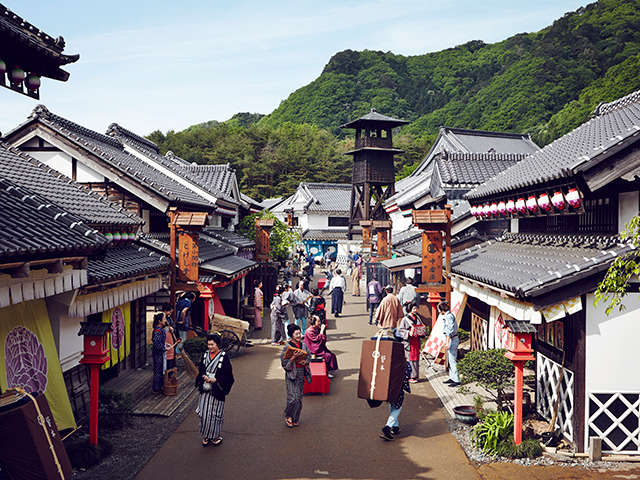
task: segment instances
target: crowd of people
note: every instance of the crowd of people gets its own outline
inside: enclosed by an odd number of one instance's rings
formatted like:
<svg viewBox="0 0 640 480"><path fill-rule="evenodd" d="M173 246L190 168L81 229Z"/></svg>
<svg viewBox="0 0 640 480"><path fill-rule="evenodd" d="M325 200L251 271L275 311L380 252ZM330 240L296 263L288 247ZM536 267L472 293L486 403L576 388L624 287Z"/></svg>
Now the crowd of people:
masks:
<svg viewBox="0 0 640 480"><path fill-rule="evenodd" d="M327 346L327 302L322 294L324 288L310 287L315 260L301 253L285 264L282 284L277 285L270 305L271 345L282 347L280 355L282 368L285 372L286 402L284 413L286 426L292 428L299 426L305 381L311 383L310 363L314 361L324 362L328 375L331 379L338 369L338 358ZM409 384L418 382L421 340L425 337L425 327L418 313L420 299L412 278L408 278L396 296L393 285L382 287L375 273L364 291L369 305L369 324L377 326L386 337L403 343L407 367L404 373L402 393L396 402L389 402L389 417L379 437L391 442L400 432L399 417L405 392L410 392ZM217 334L207 336L207 349L200 362L196 384L200 395L196 412L200 417L200 428L203 446L220 445L224 411L224 403L234 381L231 363L220 348L222 338ZM165 371L173 367L176 358L180 358L178 350L191 326L191 305L195 297L191 292L180 299L175 309L167 302L163 305L162 312L155 315L153 325L153 358L154 362L153 393L162 393L162 383ZM330 254L324 255L326 281L331 301L331 314L340 319L347 289L347 277L351 280L352 296L361 296L362 258L350 252L345 276ZM456 320L445 301L437 307L443 317L449 364L449 378L445 383L455 387L460 385L456 365L458 342ZM262 281L255 280L253 288L254 326L257 331L262 330L265 299ZM296 275L301 279L295 286L291 282Z"/></svg>

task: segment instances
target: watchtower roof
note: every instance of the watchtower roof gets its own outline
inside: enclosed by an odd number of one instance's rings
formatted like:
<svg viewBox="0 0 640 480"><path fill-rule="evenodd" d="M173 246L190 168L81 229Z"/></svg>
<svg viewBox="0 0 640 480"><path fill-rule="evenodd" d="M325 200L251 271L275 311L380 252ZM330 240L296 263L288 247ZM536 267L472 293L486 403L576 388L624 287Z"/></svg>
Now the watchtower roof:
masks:
<svg viewBox="0 0 640 480"><path fill-rule="evenodd" d="M367 127L371 127L374 124L381 125L388 128L392 128L410 123L410 122L390 117L377 113L373 107L370 113L358 119L340 126L340 128L351 128L355 129Z"/></svg>

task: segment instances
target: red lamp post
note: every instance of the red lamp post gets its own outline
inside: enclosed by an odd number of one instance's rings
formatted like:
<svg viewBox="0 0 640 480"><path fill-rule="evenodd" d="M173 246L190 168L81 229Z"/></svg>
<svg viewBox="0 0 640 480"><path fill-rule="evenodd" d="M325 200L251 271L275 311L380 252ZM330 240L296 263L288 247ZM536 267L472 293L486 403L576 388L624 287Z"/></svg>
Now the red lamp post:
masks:
<svg viewBox="0 0 640 480"><path fill-rule="evenodd" d="M98 410L99 388L99 372L100 366L110 360L109 349L107 338L107 333L111 331L111 323L101 322L81 322L81 328L78 334L84 336L84 346L83 357L80 362L81 363L90 365L90 420L89 424L90 428L89 441L91 445L97 445L98 441Z"/></svg>
<svg viewBox="0 0 640 480"><path fill-rule="evenodd" d="M512 320L505 320L508 330L507 352L504 355L513 362L515 369L514 413L514 442L518 446L522 441L523 403L523 372L524 364L530 360L534 360L533 351L531 347L532 341L532 334L537 331L529 322Z"/></svg>

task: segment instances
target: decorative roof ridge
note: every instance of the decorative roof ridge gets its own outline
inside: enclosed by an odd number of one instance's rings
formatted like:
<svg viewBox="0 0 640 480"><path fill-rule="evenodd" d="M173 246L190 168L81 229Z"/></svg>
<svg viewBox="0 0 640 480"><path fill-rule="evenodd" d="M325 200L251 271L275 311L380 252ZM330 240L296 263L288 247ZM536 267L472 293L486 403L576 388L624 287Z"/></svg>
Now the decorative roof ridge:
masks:
<svg viewBox="0 0 640 480"><path fill-rule="evenodd" d="M512 243L534 245L556 247L607 250L617 246L634 244L631 240L623 241L619 235L614 235L564 234L543 234L509 233L507 232L500 237L496 238L496 241L507 243Z"/></svg>
<svg viewBox="0 0 640 480"><path fill-rule="evenodd" d="M54 39L52 37L19 16L2 4L0 4L0 18L1 18L13 24L19 28L28 32L46 44L53 50L61 54L65 47L65 41L63 37L59 36Z"/></svg>
<svg viewBox="0 0 640 480"><path fill-rule="evenodd" d="M124 150L122 143L116 139L87 128L55 114L51 112L42 104L38 104L33 110L28 119L39 119L50 122L72 133L75 133L79 135L86 136L90 138L112 146L121 150Z"/></svg>
<svg viewBox="0 0 640 480"><path fill-rule="evenodd" d="M474 160L520 160L525 158L531 154L523 153L510 153L505 152L501 153L493 152L452 152L442 151L444 152L439 152L434 156L439 160L449 161L451 160L455 161Z"/></svg>
<svg viewBox="0 0 640 480"><path fill-rule="evenodd" d="M623 97L608 103L603 102L598 105L594 111L592 116L596 117L608 114L616 110L627 107L628 106L640 102L640 89Z"/></svg>
<svg viewBox="0 0 640 480"><path fill-rule="evenodd" d="M524 133L503 132L482 130L464 129L465 128L452 127L440 126L440 132L442 133L446 132L457 133L461 133L472 136L486 136L508 138L522 138L526 139L531 140L530 134Z"/></svg>
<svg viewBox="0 0 640 480"><path fill-rule="evenodd" d="M197 164L193 163L189 164L187 163L183 165L185 169L190 170L219 170L224 171L235 172L235 169L232 168L229 162L225 164ZM172 152L168 152L167 155L170 153L176 158L181 158L175 156Z"/></svg>
<svg viewBox="0 0 640 480"><path fill-rule="evenodd" d="M331 183L311 182L301 182L300 186L310 188L348 188L346 187L350 188L353 186L350 184Z"/></svg>
<svg viewBox="0 0 640 480"><path fill-rule="evenodd" d="M159 148L157 144L123 127L116 123L112 123L108 128L106 134L109 136L122 139L132 139L136 142L140 143L152 149L155 153L160 154Z"/></svg>

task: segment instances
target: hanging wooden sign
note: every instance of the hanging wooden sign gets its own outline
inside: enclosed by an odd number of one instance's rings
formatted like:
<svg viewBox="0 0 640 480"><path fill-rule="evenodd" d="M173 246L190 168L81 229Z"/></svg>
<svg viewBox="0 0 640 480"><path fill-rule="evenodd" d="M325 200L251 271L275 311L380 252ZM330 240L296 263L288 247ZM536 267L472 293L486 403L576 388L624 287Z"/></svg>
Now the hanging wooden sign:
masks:
<svg viewBox="0 0 640 480"><path fill-rule="evenodd" d="M198 281L198 271L199 253L198 234L193 232L180 232L179 235L178 249L179 253L179 266L178 275L181 281Z"/></svg>
<svg viewBox="0 0 640 480"><path fill-rule="evenodd" d="M441 283L443 276L442 271L443 267L442 246L442 236L441 232L426 231L422 233L422 278L425 283Z"/></svg>

